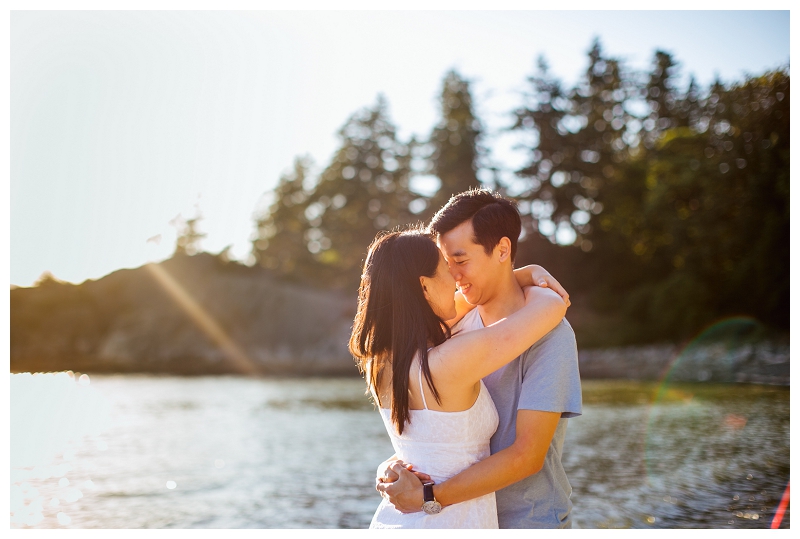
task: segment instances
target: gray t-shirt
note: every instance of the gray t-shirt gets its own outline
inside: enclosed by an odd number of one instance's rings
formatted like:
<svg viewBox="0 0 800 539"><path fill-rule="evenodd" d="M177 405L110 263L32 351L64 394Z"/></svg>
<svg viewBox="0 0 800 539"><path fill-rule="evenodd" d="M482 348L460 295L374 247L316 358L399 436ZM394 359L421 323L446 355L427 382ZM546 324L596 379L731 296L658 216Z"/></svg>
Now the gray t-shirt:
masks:
<svg viewBox="0 0 800 539"><path fill-rule="evenodd" d="M517 411L522 409L562 413L561 417L547 453L542 469L537 473L496 492L498 515L500 528L571 528L571 488L561 462L561 458L568 418L580 415L582 404L577 349L574 333L568 322L564 319L555 328L513 361L483 379L496 406L500 420L498 428L491 440L491 454L497 453L514 443ZM453 329L453 333L478 329L484 327L477 308L466 315Z"/></svg>

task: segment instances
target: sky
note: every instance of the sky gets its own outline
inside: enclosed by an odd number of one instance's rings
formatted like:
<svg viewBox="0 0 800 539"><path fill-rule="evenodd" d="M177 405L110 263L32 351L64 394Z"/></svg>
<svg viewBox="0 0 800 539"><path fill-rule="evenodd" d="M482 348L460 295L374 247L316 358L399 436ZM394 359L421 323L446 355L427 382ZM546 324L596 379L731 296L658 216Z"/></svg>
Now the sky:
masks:
<svg viewBox="0 0 800 539"><path fill-rule="evenodd" d="M175 249L174 218L201 215L202 249L216 253L228 246L236 259L247 259L256 212L264 207L265 196L299 155L310 155L319 171L327 165L338 144L337 132L351 114L385 96L400 138L425 137L438 120L438 96L444 74L453 67L470 80L478 113L488 128L487 142L497 161L510 170L522 163L511 136L500 131L510 123L509 112L518 105L540 54L567 87L576 83L587 64L587 52L596 36L607 54L624 60L630 68L647 69L657 48L671 52L680 63L685 82L691 74L703 86L718 77L725 83L789 64L789 11L417 11L395 12L339 11L12 11L10 19L10 284L30 287L44 271L73 284L169 257Z"/></svg>

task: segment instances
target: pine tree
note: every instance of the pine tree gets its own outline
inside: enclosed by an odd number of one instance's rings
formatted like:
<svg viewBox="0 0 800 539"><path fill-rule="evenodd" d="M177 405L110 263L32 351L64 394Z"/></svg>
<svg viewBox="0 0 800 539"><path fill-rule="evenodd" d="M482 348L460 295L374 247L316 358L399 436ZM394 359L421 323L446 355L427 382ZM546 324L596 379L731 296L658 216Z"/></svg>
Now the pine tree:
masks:
<svg viewBox="0 0 800 539"><path fill-rule="evenodd" d="M357 285L367 248L378 231L409 223L415 218L408 206L416 196L409 189L411 159L408 145L397 140L395 128L388 117L386 100L380 95L375 106L361 110L350 117L339 133L341 144L332 161L322 173L305 206L305 214L308 224L305 234L308 249L318 263L318 279L333 287L352 287Z"/></svg>
<svg viewBox="0 0 800 539"><path fill-rule="evenodd" d="M579 85L565 92L559 81L549 77L543 60L535 77L530 77L531 89L526 105L518 110L515 129L531 136L530 162L517 174L527 182L527 189L518 195L523 220L555 242L556 226L569 226L578 234L575 242L585 253L576 258L574 249L557 254L534 235L520 244L521 262L536 261L555 268L569 260L574 268L568 280L577 294L585 290L593 309L616 318L613 323L617 343L688 337L719 316L748 313L778 328L788 322L788 120L788 75L779 71L727 88L717 80L704 95L692 79L684 92L677 89L678 65L668 53L656 51L651 70L641 75L627 71L621 63L602 54L598 41L589 50L589 67ZM758 292L743 297L741 290L758 288Z"/></svg>
<svg viewBox="0 0 800 539"><path fill-rule="evenodd" d="M487 151L480 145L483 129L481 123L475 115L469 82L453 69L445 75L440 98L442 118L432 132L428 143L430 148L430 173L438 177L441 183L439 190L430 200L427 215L431 215L447 202L451 196L480 185L477 174L481 158Z"/></svg>
<svg viewBox="0 0 800 539"><path fill-rule="evenodd" d="M177 235L175 250L173 255L194 255L202 251L200 244L202 240L207 234L199 232L198 224L202 217L198 210L194 218L185 220L179 215L170 222L176 227Z"/></svg>
<svg viewBox="0 0 800 539"><path fill-rule="evenodd" d="M644 223L633 236L634 250L651 263L653 275L663 275L662 280L651 291L651 309L670 333L685 336L718 316L748 312L773 325L780 326L788 323L789 259L789 133L788 74L778 71L726 88L719 81L711 87L707 99L698 100L697 122L690 128L677 127L667 130L652 150L645 181L647 189L641 205Z"/></svg>
<svg viewBox="0 0 800 539"><path fill-rule="evenodd" d="M282 176L272 194L272 203L265 213L256 218L256 230L253 242L252 254L259 265L271 269L278 275L288 280L306 282L314 279L315 262L308 249L306 235L309 225L305 216L306 204L309 194L305 186L312 163L310 157L297 157L294 163L293 171Z"/></svg>
<svg viewBox="0 0 800 539"><path fill-rule="evenodd" d="M627 133L630 115L623 106L630 93L620 61L603 56L600 44L596 39L589 52L589 65L582 81L570 91L563 91L560 82L549 76L546 63L540 58L538 75L528 78L531 88L526 105L516 111L517 121L512 129L533 136L529 163L516 173L528 182L528 189L518 195L524 214L530 213L531 227L555 242L561 230L564 237L574 235L574 244L586 251L592 250L592 223L603 208L600 198L604 186L618 174L619 165L627 158L629 145Z"/></svg>

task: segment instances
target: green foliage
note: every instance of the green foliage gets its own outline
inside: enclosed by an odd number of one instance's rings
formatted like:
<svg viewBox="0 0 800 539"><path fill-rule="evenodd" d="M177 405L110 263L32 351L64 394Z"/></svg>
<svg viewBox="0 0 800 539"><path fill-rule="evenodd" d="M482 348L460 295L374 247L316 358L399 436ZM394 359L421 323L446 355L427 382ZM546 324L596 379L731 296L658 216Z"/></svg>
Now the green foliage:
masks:
<svg viewBox="0 0 800 539"><path fill-rule="evenodd" d="M342 143L332 162L322 173L306 208L306 214L310 227L307 231L308 249L314 254L320 273L319 277L335 286L357 286L367 247L379 230L387 230L410 221L411 215L408 206L414 195L409 191L410 161L408 146L397 140L394 127L388 118L386 101L380 96L374 108L362 110L351 117L339 133Z"/></svg>
<svg viewBox="0 0 800 539"><path fill-rule="evenodd" d="M469 82L453 69L445 75L440 99L442 118L431 133L429 144L431 153L429 157L429 171L441 181L440 189L429 199L427 216L431 216L454 195L480 185L477 175L480 158L485 154L485 150L480 144L483 129L480 120L475 116Z"/></svg>
<svg viewBox="0 0 800 539"><path fill-rule="evenodd" d="M597 239L593 222L604 209L603 197L609 184L619 183L619 164L629 158L626 140L629 135L630 114L623 105L631 92L629 80L625 78L618 61L602 56L599 43L595 42L589 53L589 66L582 81L570 90L564 90L561 83L549 75L545 61L540 59L538 73L529 79L531 90L527 96L525 106L516 111L517 120L514 130L525 133L533 142L529 150L529 163L516 173L528 186L517 193L523 218L523 225L528 237L535 237L538 232L553 242L572 244L590 252ZM522 259L526 258L527 246L521 246Z"/></svg>
<svg viewBox="0 0 800 539"><path fill-rule="evenodd" d="M671 128L659 141L651 157L645 182L647 190L643 200L644 226L633 235L634 249L647 261L669 268L672 275L695 280L709 297L705 303L698 300L694 310L707 322L720 315L750 314L772 325L788 324L789 250L789 140L788 75L777 71L726 89L717 86L699 110L699 119L694 128Z"/></svg>
<svg viewBox="0 0 800 539"><path fill-rule="evenodd" d="M322 173L305 212L311 227L307 232L309 240L308 249L312 251L320 265L322 276L326 281L341 286L357 286L366 250L377 232L408 223L413 218L408 205L415 196L409 191L410 169L410 156L408 146L397 140L394 126L388 119L385 100L380 96L375 107L361 111L350 118L340 132L342 143L333 161Z"/></svg>
<svg viewBox="0 0 800 539"><path fill-rule="evenodd" d="M331 161L315 179L311 175L311 162L306 158L296 159L293 172L282 177L272 194L272 203L262 215L257 216L252 253L257 263L286 280L330 288L354 288L358 283L366 250L378 231L391 229L427 218L454 194L479 184L476 175L479 159L484 151L479 143L482 127L474 112L468 82L452 70L445 77L441 96L442 118L426 144L398 140L395 128L388 116L386 100L380 95L375 105L354 113L339 131L340 144ZM414 173L433 173L441 180L441 188L430 199L411 190L410 183ZM411 166L415 158L424 162L415 172Z"/></svg>
<svg viewBox="0 0 800 539"><path fill-rule="evenodd" d="M272 195L273 201L266 213L256 218L256 233L253 242L252 254L259 265L274 271L279 277L292 281L311 281L314 277L314 261L310 252L306 247L306 233L309 225L305 215L309 194L304 185L308 178L311 161L306 157L297 157L294 163L293 171L281 177Z"/></svg>
<svg viewBox="0 0 800 539"><path fill-rule="evenodd" d="M527 105L518 111L515 129L536 135L528 166L517 172L529 185L519 196L530 231L540 229L555 244L558 226L574 230L574 245L586 253L577 260L572 254L574 274L566 280L578 294L590 297L591 309L617 319L625 327L607 335L605 344L687 338L720 317L740 314L752 316L774 327L788 328L789 253L789 107L789 76L780 70L727 87L717 82L704 95L692 79L684 93L676 87L677 64L668 53L656 52L651 72L643 75L626 71L619 61L604 57L596 41L589 53L589 67L582 81L573 90L563 91L560 82L548 77L543 61L538 74L530 79L532 88ZM551 264L522 244L522 262L533 259L546 266Z"/></svg>
<svg viewBox="0 0 800 539"><path fill-rule="evenodd" d="M207 234L199 232L198 224L202 217L198 212L195 217L187 220L183 219L180 215L170 222L176 227L177 233L176 245L174 255L195 255L202 251L200 244L202 240Z"/></svg>
<svg viewBox="0 0 800 539"><path fill-rule="evenodd" d="M380 95L375 106L361 110L350 117L339 133L341 143L331 162L321 173L312 188L306 189L307 167L297 165L293 176L287 177L279 183L269 214L258 221L258 237L254 244L254 255L260 263L293 280L331 288L353 288L357 286L367 248L377 232L409 223L415 218L408 206L417 196L409 190L411 156L408 144L397 140L395 127L388 118L386 101Z"/></svg>
<svg viewBox="0 0 800 539"><path fill-rule="evenodd" d="M681 89L679 65L669 53L657 51L648 72L630 71L621 60L607 56L596 40L588 52L588 66L580 81L569 89L550 74L542 58L511 129L530 141L527 160L513 185L497 185L498 189L517 198L524 223L516 264L538 263L549 269L570 291L574 299L571 319L582 344L596 346L687 339L721 317L746 315L781 331L789 327L789 74L783 69L727 86L718 81L705 90L691 80ZM355 289L366 249L376 232L430 217L451 195L480 184L476 171L487 167L482 124L476 115L468 81L452 70L443 79L441 95L442 117L425 143L398 140L384 99L354 114L339 131L341 143L330 163L313 179L308 159L297 159L293 172L280 179L268 212L259 217L252 251L258 263L284 278L321 287ZM427 198L410 190L411 178L418 173L434 174L440 181L439 191Z"/></svg>

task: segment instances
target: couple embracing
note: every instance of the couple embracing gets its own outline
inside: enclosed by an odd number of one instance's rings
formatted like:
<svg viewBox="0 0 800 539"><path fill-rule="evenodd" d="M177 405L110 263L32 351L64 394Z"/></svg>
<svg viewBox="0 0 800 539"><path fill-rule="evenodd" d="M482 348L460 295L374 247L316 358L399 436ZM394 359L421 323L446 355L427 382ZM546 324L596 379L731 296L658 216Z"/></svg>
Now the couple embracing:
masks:
<svg viewBox="0 0 800 539"><path fill-rule="evenodd" d="M370 528L571 528L571 488L560 462L568 418L581 414L581 396L575 335L564 317L569 301L567 294L549 274L538 266L512 269L522 223L513 202L481 188L455 195L433 218L426 231L411 229L378 235L370 247L365 262L350 345L391 438L396 454L378 467L377 488L384 499L373 518Z"/></svg>

